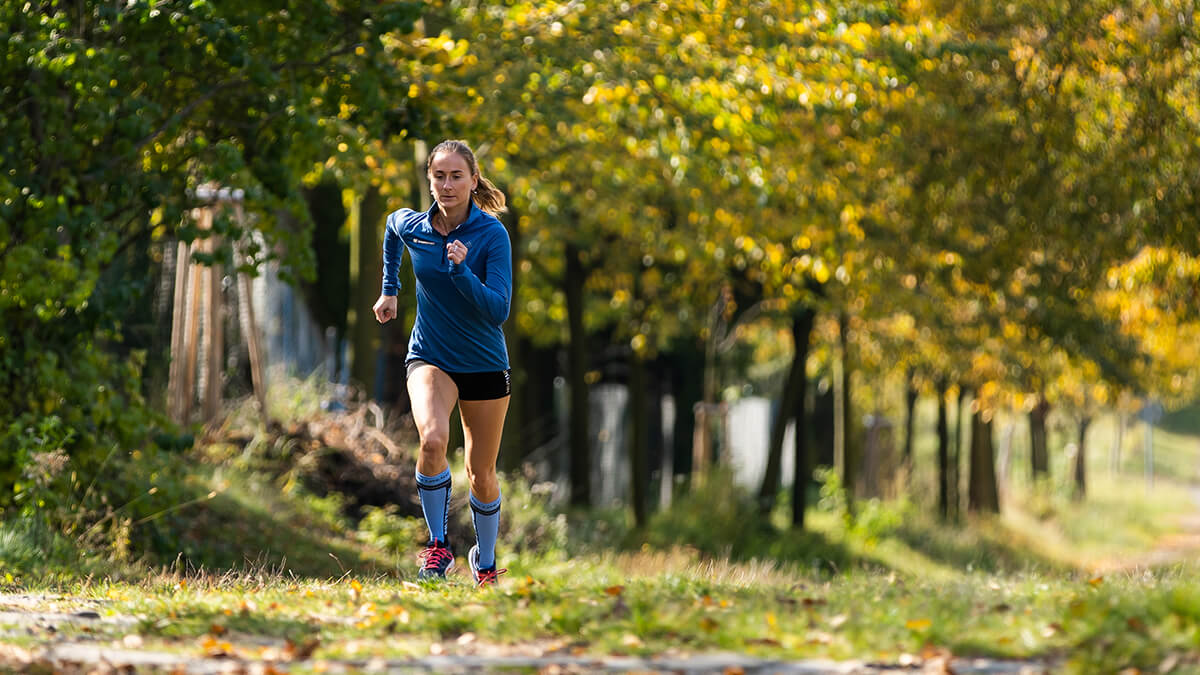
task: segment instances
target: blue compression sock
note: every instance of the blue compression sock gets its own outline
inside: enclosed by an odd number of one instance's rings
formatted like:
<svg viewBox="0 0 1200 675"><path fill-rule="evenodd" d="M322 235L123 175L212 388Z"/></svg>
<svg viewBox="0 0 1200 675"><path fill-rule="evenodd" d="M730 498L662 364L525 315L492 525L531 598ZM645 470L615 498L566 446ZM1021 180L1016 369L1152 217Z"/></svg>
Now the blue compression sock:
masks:
<svg viewBox="0 0 1200 675"><path fill-rule="evenodd" d="M501 497L490 503L481 502L472 493L469 500L472 512L472 519L476 533L479 553L478 558L478 565L480 569L487 569L495 567L495 548L498 536L500 513Z"/></svg>
<svg viewBox="0 0 1200 675"><path fill-rule="evenodd" d="M451 489L451 472L448 468L441 473L432 477L423 475L418 470L416 477L421 505L430 534L431 540L437 540L445 544L446 540L446 527Z"/></svg>

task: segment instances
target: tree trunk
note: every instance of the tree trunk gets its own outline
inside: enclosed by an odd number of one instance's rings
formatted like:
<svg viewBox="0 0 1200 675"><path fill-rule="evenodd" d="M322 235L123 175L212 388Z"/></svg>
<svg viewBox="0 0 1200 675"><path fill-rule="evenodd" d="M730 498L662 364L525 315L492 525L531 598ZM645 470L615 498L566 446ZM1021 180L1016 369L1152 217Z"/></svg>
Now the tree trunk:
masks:
<svg viewBox="0 0 1200 675"><path fill-rule="evenodd" d="M814 388L811 412L811 439L813 443L813 466L822 466L836 468L840 474L841 468L840 461L837 456L835 429L835 386L827 386L822 392L819 387Z"/></svg>
<svg viewBox="0 0 1200 675"><path fill-rule="evenodd" d="M1073 496L1075 500L1083 500L1086 496L1086 435L1092 421L1092 417L1085 412L1081 417L1079 425L1076 457L1075 455L1074 478L1075 488Z"/></svg>
<svg viewBox="0 0 1200 675"><path fill-rule="evenodd" d="M995 466L995 454L992 436L992 419L985 420L983 410L976 410L972 416L968 497L968 510L972 512L999 513L999 500Z"/></svg>
<svg viewBox="0 0 1200 675"><path fill-rule="evenodd" d="M798 359L801 363L800 374L801 380L797 397L794 401L791 416L795 421L794 434L794 471L792 509L792 528L798 530L804 528L805 513L807 502L807 490L812 472L808 448L808 430L806 410L806 396L808 388L807 372L803 364L807 362L807 358L816 315L816 311L807 307L801 315L793 319L792 336L797 353L803 348L804 358Z"/></svg>
<svg viewBox="0 0 1200 675"><path fill-rule="evenodd" d="M843 311L839 316L839 340L842 363L838 401L839 419L835 421L835 431L840 429L840 441L843 469L842 478L848 506L852 513L854 497L858 494L858 487L860 470L857 446L854 440L853 424L854 416L852 406L851 385L853 368L848 341L848 329L849 316Z"/></svg>
<svg viewBox="0 0 1200 675"><path fill-rule="evenodd" d="M509 356L511 393L509 407L505 420L502 438L502 449L498 458L499 468L507 472L518 470L527 453L535 446L530 441L524 422L527 416L525 410L531 397L527 393L529 374L524 353L526 342L520 338L516 321L508 320L503 327ZM512 292L509 300L516 298L521 278L521 234L519 228L519 214L510 204L510 212L504 219L512 250L511 272Z"/></svg>
<svg viewBox="0 0 1200 675"><path fill-rule="evenodd" d="M685 339L677 343L677 348L670 354L670 363L672 374L672 396L675 410L672 436L673 454L673 472L675 476L687 476L691 473L693 456L693 440L695 428L695 416L693 412L696 404L702 400L703 392L703 354L695 341Z"/></svg>
<svg viewBox="0 0 1200 675"><path fill-rule="evenodd" d="M950 516L950 460L947 397L947 386L944 380L940 380L937 385L938 409L936 432L938 444L937 450L938 460L938 502L939 514L943 520L948 520Z"/></svg>
<svg viewBox="0 0 1200 675"><path fill-rule="evenodd" d="M573 506L590 506L590 476L591 460L589 430L588 384L586 378L588 353L587 338L584 327L584 301L583 294L586 275L579 248L572 243L568 243L565 250L566 260L564 281L569 333L568 355L569 419L568 438L571 458L569 476L571 494L570 501Z"/></svg>
<svg viewBox="0 0 1200 675"><path fill-rule="evenodd" d="M1114 438L1110 450L1110 475L1115 476L1120 473L1121 467L1123 440L1127 430L1127 423L1125 413L1118 411L1116 414L1117 425Z"/></svg>
<svg viewBox="0 0 1200 675"><path fill-rule="evenodd" d="M1030 429L1032 477L1035 482L1039 479L1049 479L1049 469L1047 445L1046 420L1050 407L1044 396L1040 395L1037 403L1029 414L1029 425Z"/></svg>
<svg viewBox="0 0 1200 675"><path fill-rule="evenodd" d="M768 515L773 506L781 483L782 471L783 442L788 422L794 417L796 409L803 409L804 387L806 383L806 366L808 351L808 340L814 313L810 308L804 308L793 316L792 329L794 348L794 356L781 393L779 408L772 425L769 441L766 467L759 493L759 510L764 515Z"/></svg>
<svg viewBox="0 0 1200 675"><path fill-rule="evenodd" d="M662 404L665 379L661 360L657 357L647 363L646 394L645 409L647 430L646 443L647 491L646 495L647 505L652 513L655 509L654 493L649 489L653 481L654 473L657 469L660 477L665 476L668 481L672 472L668 463L664 469L664 460L666 455ZM660 488L659 495L663 494Z"/></svg>
<svg viewBox="0 0 1200 675"><path fill-rule="evenodd" d="M373 399L377 393L375 389L381 332L373 314L373 306L380 293L382 274L382 222L386 205L378 187L371 185L356 206L356 212L351 217L351 244L353 261L352 278L354 300L348 322L350 326L352 351L351 380Z"/></svg>
<svg viewBox="0 0 1200 675"><path fill-rule="evenodd" d="M950 513L952 517L957 518L961 510L961 473L963 436L962 432L963 428L963 402L967 395L966 388L960 385L957 392L954 404L955 414L955 424L953 436L952 454L950 459L949 484L949 497Z"/></svg>
<svg viewBox="0 0 1200 675"><path fill-rule="evenodd" d="M644 359L635 351L630 356L629 395L630 427L628 437L628 447L630 467L631 495L636 527L641 530L646 524L648 517L647 508L648 476L647 453L647 418L646 365Z"/></svg>
<svg viewBox="0 0 1200 675"><path fill-rule="evenodd" d="M910 370L906 378L906 393L905 397L906 415L906 426L902 461L906 473L911 477L913 464L913 447L915 435L915 410L919 392L916 388L913 379L913 374Z"/></svg>
<svg viewBox="0 0 1200 675"><path fill-rule="evenodd" d="M715 402L717 383L716 349L718 340L716 334L718 322L714 319L710 324L710 333L704 344L704 357L702 369L702 396L700 401L691 412L695 417L693 430L691 482L696 485L702 484L714 459L712 417L718 409Z"/></svg>

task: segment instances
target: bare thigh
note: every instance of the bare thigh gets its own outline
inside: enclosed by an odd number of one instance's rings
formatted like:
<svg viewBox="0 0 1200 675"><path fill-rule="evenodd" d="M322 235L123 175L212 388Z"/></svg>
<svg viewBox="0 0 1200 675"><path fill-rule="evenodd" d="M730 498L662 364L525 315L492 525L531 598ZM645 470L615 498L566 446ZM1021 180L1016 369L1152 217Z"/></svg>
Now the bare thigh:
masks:
<svg viewBox="0 0 1200 675"><path fill-rule="evenodd" d="M434 365L423 365L414 369L407 379L407 387L411 403L413 419L419 434L421 443L417 461L417 470L423 475L434 476L443 472L447 467L446 455L449 438L449 418L459 394L457 386L447 374Z"/></svg>
<svg viewBox="0 0 1200 675"><path fill-rule="evenodd" d="M499 497L499 486L496 474L496 466L504 423L510 397L506 396L501 399L469 401L459 401L459 405L464 434L467 473L472 492L479 501L491 502Z"/></svg>

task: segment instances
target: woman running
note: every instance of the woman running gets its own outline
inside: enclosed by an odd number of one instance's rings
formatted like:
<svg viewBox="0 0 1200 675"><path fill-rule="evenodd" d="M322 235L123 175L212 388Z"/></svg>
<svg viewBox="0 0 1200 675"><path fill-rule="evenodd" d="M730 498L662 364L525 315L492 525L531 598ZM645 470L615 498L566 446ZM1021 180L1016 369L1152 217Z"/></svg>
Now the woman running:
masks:
<svg viewBox="0 0 1200 675"><path fill-rule="evenodd" d="M505 195L480 174L474 153L465 142L450 140L437 145L428 156L427 172L435 205L426 213L403 208L388 215L383 253L384 269L382 292L373 310L381 324L396 317L401 259L406 249L414 270L417 309L406 358L407 386L421 446L415 470L419 495L430 538L420 557L419 579L442 579L454 567L454 555L446 534L452 477L447 462L450 414L457 402L464 432L466 472L470 488L470 503L477 540L467 557L476 585L492 585L505 570L496 568L495 555L501 500L496 464L510 393L510 371L502 324L508 317L512 291L511 246L507 231L496 217L507 209Z"/></svg>

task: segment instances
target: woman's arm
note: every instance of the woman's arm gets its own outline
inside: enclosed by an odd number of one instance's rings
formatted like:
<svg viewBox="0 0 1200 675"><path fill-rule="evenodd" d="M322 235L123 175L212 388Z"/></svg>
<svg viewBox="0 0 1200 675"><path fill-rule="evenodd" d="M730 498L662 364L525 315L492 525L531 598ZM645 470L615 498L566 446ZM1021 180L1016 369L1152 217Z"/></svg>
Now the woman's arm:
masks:
<svg viewBox="0 0 1200 675"><path fill-rule="evenodd" d="M450 264L450 273L452 281L461 293L492 323L498 326L508 318L512 291L512 263L511 244L506 230L501 225L497 234L487 243L486 283L480 280L466 264Z"/></svg>
<svg viewBox="0 0 1200 675"><path fill-rule="evenodd" d="M404 246L400 230L403 220L402 216L407 209L403 209L392 213L387 217L383 250L383 263L382 296L396 296L401 288L399 273L401 268Z"/></svg>

